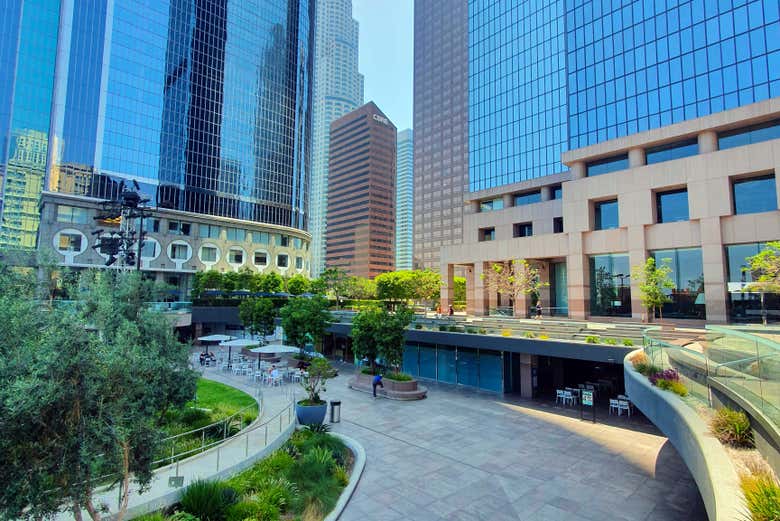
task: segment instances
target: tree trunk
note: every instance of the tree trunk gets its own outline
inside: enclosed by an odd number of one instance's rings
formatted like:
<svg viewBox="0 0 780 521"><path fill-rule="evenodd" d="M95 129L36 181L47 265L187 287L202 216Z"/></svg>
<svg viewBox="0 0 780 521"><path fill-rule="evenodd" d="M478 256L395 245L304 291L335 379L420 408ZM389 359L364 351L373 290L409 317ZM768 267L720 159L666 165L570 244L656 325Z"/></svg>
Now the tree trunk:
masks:
<svg viewBox="0 0 780 521"><path fill-rule="evenodd" d="M130 480L129 459L130 446L128 441L124 441L121 443L122 451L122 459L123 457L122 468L123 475L122 482L122 494L120 507L116 515L115 521L122 521L127 509L129 498L130 489L129 484Z"/></svg>
<svg viewBox="0 0 780 521"><path fill-rule="evenodd" d="M74 505L72 508L73 513L75 521L81 521L84 519L83 518L80 505Z"/></svg>
<svg viewBox="0 0 780 521"><path fill-rule="evenodd" d="M93 521L101 521L101 516L100 512L96 509L92 503L91 496L91 490L88 496L89 498L86 502L85 507L89 513L90 517Z"/></svg>

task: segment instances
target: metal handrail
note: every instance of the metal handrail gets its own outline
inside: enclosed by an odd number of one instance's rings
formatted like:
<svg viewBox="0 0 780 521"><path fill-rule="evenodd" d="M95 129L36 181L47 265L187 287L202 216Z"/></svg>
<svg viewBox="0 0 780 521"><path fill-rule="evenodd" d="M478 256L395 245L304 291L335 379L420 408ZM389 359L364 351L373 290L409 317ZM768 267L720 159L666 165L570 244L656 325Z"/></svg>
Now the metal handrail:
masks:
<svg viewBox="0 0 780 521"><path fill-rule="evenodd" d="M195 429L167 437L162 439L161 442L165 442L173 440L177 438L189 435L194 433L212 428L220 424L226 423L233 418L245 412L250 409L257 407L258 409L258 417L260 416L260 412L262 408L262 396L261 399L261 403L256 402L247 406L246 406L232 414L205 426Z"/></svg>
<svg viewBox="0 0 780 521"><path fill-rule="evenodd" d="M733 335L749 341L759 343L779 352L780 352L780 344L777 343L769 339L750 333L745 332L738 329L724 326L714 325L706 325L704 329L716 332L726 335ZM779 330L777 334L780 334Z"/></svg>

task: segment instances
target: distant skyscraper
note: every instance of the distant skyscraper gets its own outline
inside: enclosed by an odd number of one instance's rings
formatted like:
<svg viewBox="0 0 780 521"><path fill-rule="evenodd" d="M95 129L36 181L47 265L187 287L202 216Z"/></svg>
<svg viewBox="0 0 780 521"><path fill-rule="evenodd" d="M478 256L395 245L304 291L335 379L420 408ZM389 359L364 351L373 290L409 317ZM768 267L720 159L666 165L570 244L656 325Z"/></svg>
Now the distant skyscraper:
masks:
<svg viewBox="0 0 780 521"><path fill-rule="evenodd" d="M395 194L396 168L396 128L372 101L331 123L329 172L330 176L327 213L328 223L326 257L326 266L340 268L353 275L372 278L381 273L394 270Z"/></svg>
<svg viewBox="0 0 780 521"><path fill-rule="evenodd" d="M414 6L414 239L414 267L439 269L440 246L461 242L464 196L468 181L468 15L467 0L416 0Z"/></svg>
<svg viewBox="0 0 780 521"><path fill-rule="evenodd" d="M358 24L352 17L352 0L318 0L316 9L315 30L315 58L312 133L313 137L311 186L309 210L309 230L312 235L312 275L316 277L322 271L325 261L325 237L327 229L326 217L328 186L328 161L330 124L342 116L351 112L363 104L363 77L358 71Z"/></svg>
<svg viewBox="0 0 780 521"><path fill-rule="evenodd" d="M0 172L3 176L3 216L0 244L33 248L38 228L38 202L42 192L68 192L97 199L115 196L120 179L136 180L145 194L163 208L306 230L307 194L311 156L312 67L314 2L310 0L212 0L108 1L8 0L3 2L0 32Z"/></svg>
<svg viewBox="0 0 780 521"><path fill-rule="evenodd" d="M397 151L396 211L395 252L395 265L397 270L411 270L413 266L413 186L414 176L413 153L413 132L411 128L398 132Z"/></svg>

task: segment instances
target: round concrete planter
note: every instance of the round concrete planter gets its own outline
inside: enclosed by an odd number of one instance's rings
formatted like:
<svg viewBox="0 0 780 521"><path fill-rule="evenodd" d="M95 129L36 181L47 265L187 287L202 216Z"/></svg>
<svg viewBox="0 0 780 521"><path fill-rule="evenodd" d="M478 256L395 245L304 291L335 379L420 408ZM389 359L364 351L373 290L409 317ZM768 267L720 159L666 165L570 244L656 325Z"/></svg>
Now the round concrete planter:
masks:
<svg viewBox="0 0 780 521"><path fill-rule="evenodd" d="M323 424L327 411L327 402L323 402L322 404L314 405L302 405L299 403L296 404L296 416L299 424L306 425Z"/></svg>
<svg viewBox="0 0 780 521"><path fill-rule="evenodd" d="M377 394L387 398L399 400L417 400L425 398L427 394L427 388L420 385L417 380L403 381L397 381L386 378L383 378L384 389L381 387L377 388ZM372 392L372 382L375 375L357 373L354 378L350 380L349 385L352 389L368 392Z"/></svg>

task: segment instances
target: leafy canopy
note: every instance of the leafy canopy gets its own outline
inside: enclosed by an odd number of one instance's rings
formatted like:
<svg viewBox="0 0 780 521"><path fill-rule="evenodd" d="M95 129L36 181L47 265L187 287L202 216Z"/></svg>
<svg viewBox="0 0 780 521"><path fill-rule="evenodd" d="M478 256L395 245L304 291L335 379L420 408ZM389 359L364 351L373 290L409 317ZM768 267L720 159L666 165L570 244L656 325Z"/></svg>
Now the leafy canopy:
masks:
<svg viewBox="0 0 780 521"><path fill-rule="evenodd" d="M749 264L745 271L749 272L753 281L744 289L748 291L766 293L780 293L780 241L767 242L765 246L757 255L747 258Z"/></svg>
<svg viewBox="0 0 780 521"><path fill-rule="evenodd" d="M633 266L631 276L634 281L639 282L640 298L644 307L648 310L648 315L651 320L655 313L657 308L662 319L662 305L672 301L667 292L676 286L670 277L671 269L669 265L669 259L664 259L660 266L656 265L655 258L651 257L646 260L645 265Z"/></svg>
<svg viewBox="0 0 780 521"><path fill-rule="evenodd" d="M277 310L272 300L268 298L246 299L239 306L239 316L244 326L248 328L252 334L258 334L264 336L273 334L275 327L275 320L277 316Z"/></svg>
<svg viewBox="0 0 780 521"><path fill-rule="evenodd" d="M520 297L524 295L539 295L540 289L550 285L546 282L542 282L540 276L540 268L524 259L517 259L507 263L495 263L487 270L481 276L488 288L513 299L515 315L523 314L523 310L519 309Z"/></svg>
<svg viewBox="0 0 780 521"><path fill-rule="evenodd" d="M386 308L376 305L363 308L353 319L351 330L354 351L360 358L368 358L373 369L376 357L381 357L389 365L398 370L401 364L403 355L405 331L413 319L413 313L407 308L403 306L391 313Z"/></svg>
<svg viewBox="0 0 780 521"><path fill-rule="evenodd" d="M287 338L291 343L303 349L306 343L310 341L316 344L321 340L332 321L332 317L328 309L328 303L326 299L320 296L315 296L311 298L293 298L284 306L280 309L281 323Z"/></svg>

